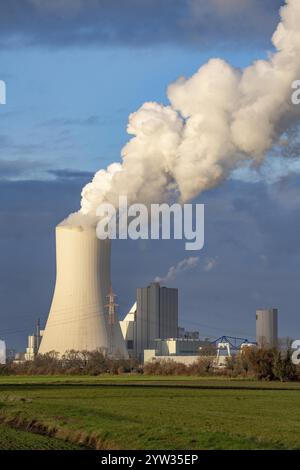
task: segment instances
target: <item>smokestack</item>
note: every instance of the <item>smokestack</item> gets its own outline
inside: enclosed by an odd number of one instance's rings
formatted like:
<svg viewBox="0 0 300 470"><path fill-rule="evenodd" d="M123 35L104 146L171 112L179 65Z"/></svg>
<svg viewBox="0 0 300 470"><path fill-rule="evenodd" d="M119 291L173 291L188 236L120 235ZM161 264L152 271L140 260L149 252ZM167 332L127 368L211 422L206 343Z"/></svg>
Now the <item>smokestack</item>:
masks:
<svg viewBox="0 0 300 470"><path fill-rule="evenodd" d="M110 283L110 241L97 239L94 227L72 227L59 224L56 228L56 281L54 294L49 315L39 350L40 355L54 350L61 355L70 350L77 350L77 351L102 349L107 352L109 347L108 328L108 316L105 311L106 297L109 293ZM123 357L128 357L128 355L118 321L115 326L114 339L115 337L113 355L119 355Z"/></svg>

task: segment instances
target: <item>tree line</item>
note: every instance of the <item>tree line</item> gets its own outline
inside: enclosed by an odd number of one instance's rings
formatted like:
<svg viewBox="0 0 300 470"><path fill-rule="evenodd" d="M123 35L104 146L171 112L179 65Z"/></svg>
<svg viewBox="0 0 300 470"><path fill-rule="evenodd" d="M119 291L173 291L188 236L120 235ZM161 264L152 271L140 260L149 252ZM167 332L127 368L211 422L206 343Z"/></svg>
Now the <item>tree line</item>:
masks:
<svg viewBox="0 0 300 470"><path fill-rule="evenodd" d="M288 349L284 351L268 348L247 348L241 352L226 359L225 367L219 368L215 367L215 358L211 356L199 356L196 361L189 365L171 360L154 360L143 365L139 364L137 360L133 359L111 358L102 350L88 351L69 351L61 357L55 351L37 355L33 361L16 362L12 361L0 367L0 375L83 375L122 374L169 375L193 375L197 376L224 375L230 377L237 377L262 380L278 380L283 381L300 380L300 367L292 363L292 351Z"/></svg>

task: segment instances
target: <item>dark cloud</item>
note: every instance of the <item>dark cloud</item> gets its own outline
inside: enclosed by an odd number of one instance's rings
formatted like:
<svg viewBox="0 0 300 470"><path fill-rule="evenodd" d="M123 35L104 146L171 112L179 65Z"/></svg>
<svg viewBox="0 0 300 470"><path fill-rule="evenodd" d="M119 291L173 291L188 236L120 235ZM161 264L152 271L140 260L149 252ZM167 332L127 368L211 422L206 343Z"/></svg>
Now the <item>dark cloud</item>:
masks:
<svg viewBox="0 0 300 470"><path fill-rule="evenodd" d="M255 308L267 306L278 306L280 310L280 334L299 337L300 321L298 312L299 296L300 252L299 242L300 218L299 176L272 186L229 181L222 186L205 194L198 200L206 204L205 214L205 247L200 253L186 252L182 241L114 241L112 264L113 282L120 306L120 317L124 316L134 299L136 287L145 285L156 277L167 272L168 268L188 256L199 256L198 267L179 276L172 284L180 289L180 313L181 323L189 328L199 329L202 336L218 336L225 334L253 337L255 333ZM26 336L32 331L35 318L40 317L42 322L46 321L53 291L55 276L55 246L54 229L56 224L79 207L81 187L89 181L89 175L74 177L64 177L48 181L0 181L0 297L1 301L0 318L0 337L4 337L10 346L25 348ZM217 264L209 271L203 271L210 258L217 258Z"/></svg>
<svg viewBox="0 0 300 470"><path fill-rule="evenodd" d="M18 142L7 135L0 135L0 156L9 154L12 155L31 155L40 151L44 150L44 146L40 143L36 144L30 143Z"/></svg>
<svg viewBox="0 0 300 470"><path fill-rule="evenodd" d="M35 318L40 317L44 320L51 298L55 273L55 260L54 227L71 210L75 210L79 202L80 189L83 181L74 183L70 181L68 185L60 181L44 182L20 181L16 182L0 181L0 188L0 290L1 307L0 316L0 336L6 338L8 345L19 347L24 347L27 334L31 332Z"/></svg>
<svg viewBox="0 0 300 470"><path fill-rule="evenodd" d="M138 46L157 44L193 45L203 48L209 43L238 41L240 46L251 38L251 43L267 43L278 20L278 9L284 0L209 0L103 0L11 0L7 2L1 2L0 39L1 46L40 45L59 47L94 45Z"/></svg>
<svg viewBox="0 0 300 470"><path fill-rule="evenodd" d="M45 154L49 159L49 154L56 154L57 152L73 150L76 146L70 129L59 127L45 136L39 130L34 129L33 132L35 134L20 138L14 135L0 135L0 168L16 168L16 179L20 173L30 173L33 179L38 177L37 171L43 170L47 167L52 166L46 161ZM28 143L24 140L29 138ZM30 171L31 169L35 175ZM11 176L14 177L13 173ZM1 179L1 170L0 177Z"/></svg>
<svg viewBox="0 0 300 470"><path fill-rule="evenodd" d="M66 168L62 169L49 169L48 163L39 161L34 161L23 159L2 160L0 162L0 181L13 179L14 180L25 179L29 180L31 175L35 175L43 173L45 175L45 179L50 179L49 176L55 177L58 180L71 180L78 179L81 181L84 179L91 180L94 174L93 172Z"/></svg>
<svg viewBox="0 0 300 470"><path fill-rule="evenodd" d="M82 180L83 178L92 179L94 173L92 172L76 170L68 169L61 169L57 170L48 170L48 173L54 176L59 179L65 180L66 179L78 179L78 178Z"/></svg>
<svg viewBox="0 0 300 470"><path fill-rule="evenodd" d="M11 178L17 179L36 172L39 170L44 170L45 166L42 162L38 161L31 161L23 159L6 160L0 159L0 179L4 179Z"/></svg>

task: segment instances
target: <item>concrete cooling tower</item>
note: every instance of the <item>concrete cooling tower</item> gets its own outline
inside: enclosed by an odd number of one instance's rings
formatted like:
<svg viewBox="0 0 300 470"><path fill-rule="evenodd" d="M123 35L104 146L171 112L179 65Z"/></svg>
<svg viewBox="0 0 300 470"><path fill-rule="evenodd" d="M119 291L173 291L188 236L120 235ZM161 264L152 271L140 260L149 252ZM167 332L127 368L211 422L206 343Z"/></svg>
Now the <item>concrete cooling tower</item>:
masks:
<svg viewBox="0 0 300 470"><path fill-rule="evenodd" d="M108 318L106 310L107 297L110 289L110 240L99 240L96 236L95 228L72 227L67 225L57 225L56 230L56 283L51 307L39 350L40 355L54 350L61 355L70 350L77 350L77 351L102 349L112 356L128 357L127 351L118 320L112 325Z"/></svg>

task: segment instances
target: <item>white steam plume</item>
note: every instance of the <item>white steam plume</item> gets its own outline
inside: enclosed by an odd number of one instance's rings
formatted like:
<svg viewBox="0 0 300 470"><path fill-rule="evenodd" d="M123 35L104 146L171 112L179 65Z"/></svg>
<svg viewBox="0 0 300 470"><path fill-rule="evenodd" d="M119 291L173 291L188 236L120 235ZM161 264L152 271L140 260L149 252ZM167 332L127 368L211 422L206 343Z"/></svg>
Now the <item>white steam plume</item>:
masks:
<svg viewBox="0 0 300 470"><path fill-rule="evenodd" d="M214 258L209 258L203 268L204 271L207 272L211 271L212 270L216 267L218 260L218 258L216 257Z"/></svg>
<svg viewBox="0 0 300 470"><path fill-rule="evenodd" d="M258 60L244 70L234 68L222 59L213 59L203 66L189 79L180 78L168 87L167 94L171 105L166 106L153 102L146 102L137 112L130 114L127 130L133 137L122 150L122 163L115 163L96 173L92 181L82 189L81 210L67 219L70 223L82 223L83 219L94 220L97 207L104 201L112 203L118 208L118 195L127 195L129 202L149 203L167 201L174 198L182 202L190 200L202 191L213 187L229 176L232 171L248 161L256 165L262 163L269 149L278 144L280 137L300 119L300 107L291 104L292 82L300 77L300 0L288 0L281 10L281 20L272 38L275 50L267 60Z"/></svg>
<svg viewBox="0 0 300 470"><path fill-rule="evenodd" d="M199 257L188 257L190 258L186 258L181 261L175 266L171 266L168 271L165 277L157 277L155 278L155 282L165 282L174 281L178 275L185 271L190 270L196 267L198 263L199 259Z"/></svg>

